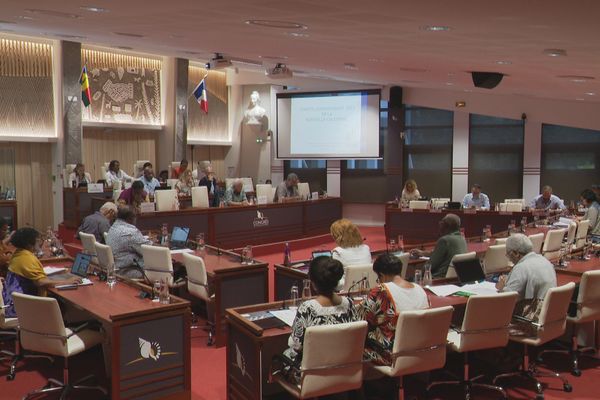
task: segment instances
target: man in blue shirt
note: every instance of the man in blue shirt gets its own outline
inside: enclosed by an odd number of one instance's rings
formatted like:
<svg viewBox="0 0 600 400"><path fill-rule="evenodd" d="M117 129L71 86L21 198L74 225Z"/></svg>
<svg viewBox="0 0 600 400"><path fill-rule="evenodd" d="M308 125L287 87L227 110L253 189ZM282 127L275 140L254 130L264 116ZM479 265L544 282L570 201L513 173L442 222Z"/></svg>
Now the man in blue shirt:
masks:
<svg viewBox="0 0 600 400"><path fill-rule="evenodd" d="M534 209L553 210L563 210L566 208L562 200L558 197L552 194L552 188L547 185L542 188L542 194L537 196L532 200L530 204L530 208Z"/></svg>
<svg viewBox="0 0 600 400"><path fill-rule="evenodd" d="M137 180L141 181L144 185L144 190L148 195L154 196L155 189L160 186L159 182L154 176L152 167L146 167L143 171L143 175Z"/></svg>
<svg viewBox="0 0 600 400"><path fill-rule="evenodd" d="M473 208L478 209L487 210L490 208L490 204L489 199L487 195L481 192L481 186L478 184L473 184L471 193L466 194L463 200L462 204L465 209L469 208Z"/></svg>

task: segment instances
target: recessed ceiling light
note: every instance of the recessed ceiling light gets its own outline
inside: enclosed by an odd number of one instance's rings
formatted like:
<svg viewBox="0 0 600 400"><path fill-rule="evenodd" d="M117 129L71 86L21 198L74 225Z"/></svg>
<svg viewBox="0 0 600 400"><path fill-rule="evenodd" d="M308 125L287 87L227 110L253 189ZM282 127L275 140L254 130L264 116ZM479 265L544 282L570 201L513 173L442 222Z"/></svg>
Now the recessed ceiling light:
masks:
<svg viewBox="0 0 600 400"><path fill-rule="evenodd" d="M468 89L464 89L464 92L472 92L472 90Z"/></svg>
<svg viewBox="0 0 600 400"><path fill-rule="evenodd" d="M184 38L184 35L178 34L173 34L169 35L169 38L172 39L179 39Z"/></svg>
<svg viewBox="0 0 600 400"><path fill-rule="evenodd" d="M551 57L558 57L567 56L567 51L563 49L544 49L543 52L543 54Z"/></svg>
<svg viewBox="0 0 600 400"><path fill-rule="evenodd" d="M451 82L446 82L446 85L448 86L452 86L455 84Z"/></svg>
<svg viewBox="0 0 600 400"><path fill-rule="evenodd" d="M434 25L425 25L427 26L422 26L420 29L422 30L434 32L443 32L451 30L452 29L448 26Z"/></svg>
<svg viewBox="0 0 600 400"><path fill-rule="evenodd" d="M594 96L597 94L594 92L586 92L585 94L589 96Z"/></svg>
<svg viewBox="0 0 600 400"><path fill-rule="evenodd" d="M594 80L595 78L591 76L568 75L567 75L560 75L556 77L563 79L567 79L575 83L582 83L590 80Z"/></svg>
<svg viewBox="0 0 600 400"><path fill-rule="evenodd" d="M81 15L76 14L72 13L67 13L53 10L39 9L26 9L25 11L30 13L42 15L46 16L63 18L76 19L82 18Z"/></svg>
<svg viewBox="0 0 600 400"><path fill-rule="evenodd" d="M368 60L369 62L378 63L383 63L384 61L384 60L376 58L369 58Z"/></svg>
<svg viewBox="0 0 600 400"><path fill-rule="evenodd" d="M296 32L286 32L285 34L292 37L299 38L308 38L310 35L308 33Z"/></svg>
<svg viewBox="0 0 600 400"><path fill-rule="evenodd" d="M86 11L97 13L106 13L110 11L106 8L94 6L81 6L80 9Z"/></svg>
<svg viewBox="0 0 600 400"><path fill-rule="evenodd" d="M500 65L511 65L512 63L511 61L505 60L499 60L494 62L497 64Z"/></svg>
<svg viewBox="0 0 600 400"><path fill-rule="evenodd" d="M141 34L122 32L113 32L113 34L121 36L137 38L142 38L145 36Z"/></svg>
<svg viewBox="0 0 600 400"><path fill-rule="evenodd" d="M265 20L248 20L244 23L251 25L270 28L285 29L309 29L306 25L299 23L287 21Z"/></svg>
<svg viewBox="0 0 600 400"><path fill-rule="evenodd" d="M579 101L583 101L586 99L582 98L577 98L575 100Z"/></svg>
<svg viewBox="0 0 600 400"><path fill-rule="evenodd" d="M281 56L263 55L259 55L258 57L262 59L269 60L287 60L288 58L288 56Z"/></svg>
<svg viewBox="0 0 600 400"><path fill-rule="evenodd" d="M358 67L353 63L344 63L344 68L348 70L358 70Z"/></svg>
<svg viewBox="0 0 600 400"><path fill-rule="evenodd" d="M410 72L414 72L418 73L427 72L428 70L420 68L402 67L397 67L399 68L394 68L399 71Z"/></svg>
<svg viewBox="0 0 600 400"><path fill-rule="evenodd" d="M20 15L15 18L22 20L27 20L27 21L31 20L35 20L35 18L30 16Z"/></svg>

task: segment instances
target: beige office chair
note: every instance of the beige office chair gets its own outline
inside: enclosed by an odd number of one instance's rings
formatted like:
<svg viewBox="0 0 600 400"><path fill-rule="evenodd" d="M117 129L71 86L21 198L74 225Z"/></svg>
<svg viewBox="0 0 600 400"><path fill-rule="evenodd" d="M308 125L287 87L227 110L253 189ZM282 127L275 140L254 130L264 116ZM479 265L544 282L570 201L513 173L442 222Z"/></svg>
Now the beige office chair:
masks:
<svg viewBox="0 0 600 400"><path fill-rule="evenodd" d="M583 220L579 221L575 238L575 242L572 248L573 251L578 251L583 249L587 241L587 235L589 230L590 222L589 220Z"/></svg>
<svg viewBox="0 0 600 400"><path fill-rule="evenodd" d="M69 358L102 343L104 338L102 333L91 329L87 329L88 324L86 323L76 328L70 329L65 327L57 300L53 298L27 295L20 293L13 293L13 298L19 319L19 326L22 349L39 353L62 357L64 358L63 374L64 378L63 382L50 378L46 386L41 389L28 393L23 399L27 399L52 392L61 392L61 398L67 394L77 390L91 390L100 391L104 396L108 395L107 390L99 386L85 386L81 384L92 379L94 375L89 375L72 384L69 381L69 373L68 362Z"/></svg>
<svg viewBox="0 0 600 400"><path fill-rule="evenodd" d="M350 265L344 266L344 272L342 289L345 293L351 288L352 291L357 291L360 289L357 284L363 277L367 277L367 280L369 288L373 287L377 285L377 276L373 270L373 266L371 262L367 264L360 264Z"/></svg>
<svg viewBox="0 0 600 400"><path fill-rule="evenodd" d="M409 202L409 208L412 209L428 209L430 203L428 202L430 201L415 200L413 200Z"/></svg>
<svg viewBox="0 0 600 400"><path fill-rule="evenodd" d="M363 366L362 357L367 330L367 321L357 321L343 324L311 326L306 329L304 339L302 357L299 368L295 367L300 372L300 380L298 384L288 381L282 370L277 370L272 364L269 376L269 381L278 383L289 393L294 397L300 399L315 398L332 394L356 390L362 386L363 378Z"/></svg>
<svg viewBox="0 0 600 400"><path fill-rule="evenodd" d="M137 178L143 175L143 165L150 162L150 160L137 160L133 165L132 171L133 173L132 177Z"/></svg>
<svg viewBox="0 0 600 400"><path fill-rule="evenodd" d="M185 280L174 281L174 273L170 249L166 247L147 245L141 245L141 251L144 262L144 270L149 280L154 281L158 281L165 280L169 288L174 288L179 287L185 284Z"/></svg>
<svg viewBox="0 0 600 400"><path fill-rule="evenodd" d="M554 230L549 230L546 235L542 249L542 255L550 260L554 260L559 258L559 257L563 242L563 240L567 232L567 229L556 229Z"/></svg>
<svg viewBox="0 0 600 400"><path fill-rule="evenodd" d="M406 280L406 275L408 271L408 267L410 258L410 254L411 253L407 252L399 256L398 257L402 264L401 277Z"/></svg>
<svg viewBox="0 0 600 400"><path fill-rule="evenodd" d="M254 180L250 177L242 177L243 190L247 193L255 191L253 181Z"/></svg>
<svg viewBox="0 0 600 400"><path fill-rule="evenodd" d="M214 294L211 295L208 283L208 279L205 264L202 258L188 253L183 253L183 263L186 269L187 277L187 288L189 293L193 296L203 301L206 305L207 321L209 333L208 338L208 344L210 347L213 343L215 325L214 320L214 306L215 298Z"/></svg>
<svg viewBox="0 0 600 400"><path fill-rule="evenodd" d="M171 189L175 189L176 185L179 180L180 179L174 179L169 178L166 182L167 182L167 187L168 185Z"/></svg>
<svg viewBox="0 0 600 400"><path fill-rule="evenodd" d="M63 187L68 188L70 188L72 183L70 182L69 181L69 177L75 168L76 164L66 164L64 169L63 170Z"/></svg>
<svg viewBox="0 0 600 400"><path fill-rule="evenodd" d="M502 387L474 382L483 376L473 378L469 377L469 353L474 351L505 347L509 338L509 326L518 295L515 291L490 295L482 295L472 296L468 299L461 328L450 328L447 338L451 350L463 354L464 358L463 378L459 380L453 381L434 382L428 386L427 391L436 386L449 384L463 386L465 390L465 399L470 398L471 387L481 387L498 391L506 398L506 393Z"/></svg>
<svg viewBox="0 0 600 400"><path fill-rule="evenodd" d="M520 203L500 203L499 206L499 211L504 212L518 212L522 211L522 204Z"/></svg>
<svg viewBox="0 0 600 400"><path fill-rule="evenodd" d="M256 187L256 197L258 201L259 197L263 196L267 199L267 203L272 203L273 201L273 197L274 195L272 191L273 188L271 184L257 184Z"/></svg>
<svg viewBox="0 0 600 400"><path fill-rule="evenodd" d="M98 265L98 260L96 254L96 247L95 249L96 240L94 235L82 232L80 232L79 235L81 242L83 246L83 251L84 253L92 256L91 261L93 264Z"/></svg>
<svg viewBox="0 0 600 400"><path fill-rule="evenodd" d="M458 254L454 256L451 260L450 264L448 267L447 272L445 277L448 278L455 278L457 277L456 272L453 266L454 262L460 262L477 258L477 256L476 252L467 252L469 253Z"/></svg>
<svg viewBox="0 0 600 400"><path fill-rule="evenodd" d="M205 186L199 186L197 187L193 187L191 191L192 197L192 207L197 208L209 208L210 204L209 203L208 188Z"/></svg>
<svg viewBox="0 0 600 400"><path fill-rule="evenodd" d="M577 228L577 223L574 221L570 221L567 229L566 242L567 247L569 251L571 251L575 241L575 239Z"/></svg>
<svg viewBox="0 0 600 400"><path fill-rule="evenodd" d="M485 274L493 274L499 272L504 272L509 269L512 264L506 256L506 244L501 244L499 245L495 245L489 246L487 250L483 259L483 266Z"/></svg>
<svg viewBox="0 0 600 400"><path fill-rule="evenodd" d="M531 240L533 247L533 251L538 254L541 254L544 241L544 236L545 236L543 232L541 232L536 234L530 235L527 237Z"/></svg>
<svg viewBox="0 0 600 400"><path fill-rule="evenodd" d="M155 192L156 211L173 211L177 210L178 206L177 194L176 190L172 189L170 190L160 190Z"/></svg>
<svg viewBox="0 0 600 400"><path fill-rule="evenodd" d="M112 250L110 246L95 242L95 252L97 257L98 265L99 269L104 272L107 273L110 269L114 268L115 263L114 262L114 258ZM106 236L105 239L106 242Z"/></svg>
<svg viewBox="0 0 600 400"><path fill-rule="evenodd" d="M309 183L305 182L299 182L298 185L298 194L302 199L306 199L310 198L310 192Z"/></svg>
<svg viewBox="0 0 600 400"><path fill-rule="evenodd" d="M576 308L573 315L570 311L567 321L574 325L571 337L571 347L567 350L545 350L541 352L538 358L541 358L546 353L569 353L572 364L572 375L577 376L581 376L581 371L579 368L579 360L580 356L588 356L596 360L599 359L593 355L596 351L595 347L579 349L578 340L579 329L582 324L600 320L600 270L584 271L580 282L579 291L577 295ZM590 351L594 353L589 354Z"/></svg>
<svg viewBox="0 0 600 400"><path fill-rule="evenodd" d="M446 361L446 341L453 311L452 306L446 306L426 310L404 311L399 314L398 321L396 325L395 335L392 352L387 358L391 358L392 362L390 366L384 366L369 364L367 366L366 379L372 379L384 376L397 378L398 398L404 399L403 376L442 368Z"/></svg>
<svg viewBox="0 0 600 400"><path fill-rule="evenodd" d="M226 178L225 181L225 190L226 190L232 187L235 180L240 179L238 178Z"/></svg>
<svg viewBox="0 0 600 400"><path fill-rule="evenodd" d="M507 377L520 376L529 379L535 383L537 394L535 399L543 399L543 386L536 378L540 376L547 377L554 377L560 379L563 383L563 390L570 393L573 389L566 379L559 374L553 371L547 373L539 371L539 366L534 363L529 363L529 351L528 346L538 347L563 335L565 331L567 314L567 310L575 287L575 283L571 282L562 286L549 289L544 298L538 322L534 323L528 320L522 321L531 324L537 330L537 335L532 337L528 336L510 336L510 340L524 345L522 369L520 371L498 375L493 381L494 386L499 379L503 379Z"/></svg>
<svg viewBox="0 0 600 400"><path fill-rule="evenodd" d="M495 241L495 245L506 244L507 238L496 238Z"/></svg>
<svg viewBox="0 0 600 400"><path fill-rule="evenodd" d="M510 204L514 204L517 203L521 205L521 210L523 207L524 204L525 206L525 200L523 199L506 199L505 198L504 203Z"/></svg>
<svg viewBox="0 0 600 400"><path fill-rule="evenodd" d="M101 167L101 179L105 179L106 174L109 168L109 166L110 162L105 162Z"/></svg>

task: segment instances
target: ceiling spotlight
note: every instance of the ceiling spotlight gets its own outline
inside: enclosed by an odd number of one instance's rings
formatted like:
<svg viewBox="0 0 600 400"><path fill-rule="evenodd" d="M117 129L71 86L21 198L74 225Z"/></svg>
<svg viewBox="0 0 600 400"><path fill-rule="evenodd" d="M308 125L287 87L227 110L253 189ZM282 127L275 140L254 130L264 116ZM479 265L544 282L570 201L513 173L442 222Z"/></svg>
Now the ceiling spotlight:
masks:
<svg viewBox="0 0 600 400"><path fill-rule="evenodd" d="M145 36L141 34L122 32L113 32L113 34L121 36L136 38L142 38Z"/></svg>
<svg viewBox="0 0 600 400"><path fill-rule="evenodd" d="M421 29L422 30L433 32L443 32L451 30L452 29L448 26L447 26L427 25L426 26L422 26Z"/></svg>
<svg viewBox="0 0 600 400"><path fill-rule="evenodd" d="M63 18L76 19L82 18L81 15L76 14L72 13L67 13L58 11L42 9L26 9L25 11L29 13L37 14L46 16Z"/></svg>
<svg viewBox="0 0 600 400"><path fill-rule="evenodd" d="M358 67L353 63L351 63L347 62L349 63L344 63L344 68L348 70L358 70Z"/></svg>
<svg viewBox="0 0 600 400"><path fill-rule="evenodd" d="M591 96L595 96L597 94L594 92L586 92L585 95Z"/></svg>
<svg viewBox="0 0 600 400"><path fill-rule="evenodd" d="M452 86L455 84L451 82L446 82L446 85L448 86Z"/></svg>
<svg viewBox="0 0 600 400"><path fill-rule="evenodd" d="M578 83L583 83L590 80L594 80L595 78L591 76L568 75L567 75L559 75L558 78L570 80L571 82Z"/></svg>
<svg viewBox="0 0 600 400"><path fill-rule="evenodd" d="M558 57L567 56L567 51L563 49L544 49L542 53L545 55L552 57Z"/></svg>
<svg viewBox="0 0 600 400"><path fill-rule="evenodd" d="M306 25L299 23L287 21L265 20L248 20L244 23L251 25L270 28L285 29L302 29L304 30L309 28Z"/></svg>
<svg viewBox="0 0 600 400"><path fill-rule="evenodd" d="M274 61L281 60L287 60L288 58L288 56L281 56L263 55L259 55L258 57L262 59L269 60L276 60Z"/></svg>
<svg viewBox="0 0 600 400"><path fill-rule="evenodd" d="M368 60L369 62L378 63L383 63L384 61L384 60L376 58L369 58Z"/></svg>
<svg viewBox="0 0 600 400"><path fill-rule="evenodd" d="M30 16L20 15L16 17L17 19L29 21L31 20L35 20L35 18Z"/></svg>
<svg viewBox="0 0 600 400"><path fill-rule="evenodd" d="M109 12L109 10L105 8L101 7L91 6L81 6L80 9L86 11L97 13L104 13Z"/></svg>
<svg viewBox="0 0 600 400"><path fill-rule="evenodd" d="M298 32L286 32L285 34L292 37L301 38L308 38L310 35L306 33Z"/></svg>
<svg viewBox="0 0 600 400"><path fill-rule="evenodd" d="M575 100L579 101L583 101L586 99L582 98L577 98Z"/></svg>
<svg viewBox="0 0 600 400"><path fill-rule="evenodd" d="M505 60L499 60L494 62L497 64L500 65L511 65L512 63L511 61Z"/></svg>

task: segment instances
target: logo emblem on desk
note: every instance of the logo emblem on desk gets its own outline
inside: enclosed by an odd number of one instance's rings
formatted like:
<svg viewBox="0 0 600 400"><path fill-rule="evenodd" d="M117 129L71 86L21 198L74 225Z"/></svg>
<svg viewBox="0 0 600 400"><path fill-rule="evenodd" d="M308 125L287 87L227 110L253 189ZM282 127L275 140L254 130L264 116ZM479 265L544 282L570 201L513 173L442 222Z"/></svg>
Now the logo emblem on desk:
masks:
<svg viewBox="0 0 600 400"><path fill-rule="evenodd" d="M236 353L236 361L232 364L239 369L242 376L247 378L251 381L253 380L251 375L247 372L246 367L246 362L244 357L238 346L237 342L235 345Z"/></svg>
<svg viewBox="0 0 600 400"><path fill-rule="evenodd" d="M162 352L161 348L160 343L156 342L151 342L146 340L142 338L138 338L139 347L141 356L127 363L126 365L131 365L145 359L151 359L155 361L159 360L161 356L172 355L178 354L174 352Z"/></svg>
<svg viewBox="0 0 600 400"><path fill-rule="evenodd" d="M265 227L269 226L269 221L268 217L264 216L264 214L260 211L258 210L256 211L257 215L253 221L253 226L254 228Z"/></svg>

